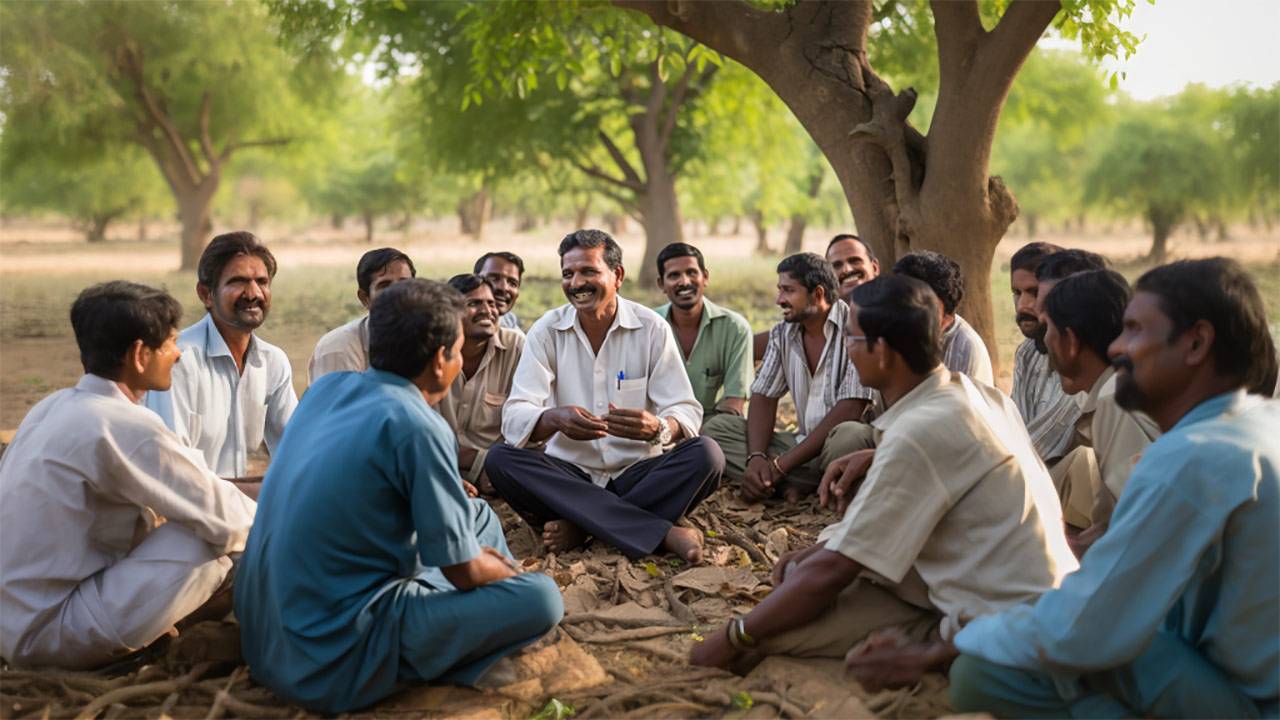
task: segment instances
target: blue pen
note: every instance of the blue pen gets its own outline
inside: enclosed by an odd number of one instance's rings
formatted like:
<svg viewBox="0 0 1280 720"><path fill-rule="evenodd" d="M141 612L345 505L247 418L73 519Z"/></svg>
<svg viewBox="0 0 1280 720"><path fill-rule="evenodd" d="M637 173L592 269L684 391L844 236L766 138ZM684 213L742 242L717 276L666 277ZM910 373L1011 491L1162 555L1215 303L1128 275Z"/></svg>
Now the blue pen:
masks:
<svg viewBox="0 0 1280 720"><path fill-rule="evenodd" d="M625 378L625 371L619 371L617 378L617 389L620 390L621 388L621 383Z"/></svg>

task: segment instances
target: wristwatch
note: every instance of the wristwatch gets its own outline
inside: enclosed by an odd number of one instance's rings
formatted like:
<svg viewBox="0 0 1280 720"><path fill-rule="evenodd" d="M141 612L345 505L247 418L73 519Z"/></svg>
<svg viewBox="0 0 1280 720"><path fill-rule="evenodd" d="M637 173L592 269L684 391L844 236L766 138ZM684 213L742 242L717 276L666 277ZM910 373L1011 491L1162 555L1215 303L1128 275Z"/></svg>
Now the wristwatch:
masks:
<svg viewBox="0 0 1280 720"><path fill-rule="evenodd" d="M659 417L660 427L658 431L648 442L652 445L665 446L671 443L673 435L670 425L666 418Z"/></svg>

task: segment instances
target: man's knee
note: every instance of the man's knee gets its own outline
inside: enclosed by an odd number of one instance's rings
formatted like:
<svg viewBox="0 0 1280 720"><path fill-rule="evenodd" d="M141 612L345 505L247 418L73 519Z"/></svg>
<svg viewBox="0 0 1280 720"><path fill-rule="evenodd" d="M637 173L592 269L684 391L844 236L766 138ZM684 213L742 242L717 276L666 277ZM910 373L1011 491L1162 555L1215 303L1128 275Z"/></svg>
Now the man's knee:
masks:
<svg viewBox="0 0 1280 720"><path fill-rule="evenodd" d="M513 460L523 451L505 443L500 443L491 447L485 455L484 464L484 471L490 481L497 485L508 480L506 469L510 467Z"/></svg>
<svg viewBox="0 0 1280 720"><path fill-rule="evenodd" d="M522 600L521 606L528 616L531 634L542 634L549 631L559 623L564 613L563 600L560 590L552 578L542 573L532 572L516 576L527 583Z"/></svg>
<svg viewBox="0 0 1280 720"><path fill-rule="evenodd" d="M745 439L745 419L736 415L726 413L717 415L705 421L701 429L701 435L713 439L728 438L737 435L742 435Z"/></svg>
<svg viewBox="0 0 1280 720"><path fill-rule="evenodd" d="M829 433L823 444L823 456L831 460L856 451L874 447L874 429L869 424L858 421L850 421L837 424Z"/></svg>
<svg viewBox="0 0 1280 720"><path fill-rule="evenodd" d="M700 470L709 475L718 476L724 472L725 460L724 454L719 444L711 437L699 436L688 441L688 452L694 453Z"/></svg>
<svg viewBox="0 0 1280 720"><path fill-rule="evenodd" d="M949 671L949 700L952 708L958 713L973 713L984 712L993 706L992 699L989 693L991 686L989 671L993 666L984 660L968 655L962 654L954 660Z"/></svg>

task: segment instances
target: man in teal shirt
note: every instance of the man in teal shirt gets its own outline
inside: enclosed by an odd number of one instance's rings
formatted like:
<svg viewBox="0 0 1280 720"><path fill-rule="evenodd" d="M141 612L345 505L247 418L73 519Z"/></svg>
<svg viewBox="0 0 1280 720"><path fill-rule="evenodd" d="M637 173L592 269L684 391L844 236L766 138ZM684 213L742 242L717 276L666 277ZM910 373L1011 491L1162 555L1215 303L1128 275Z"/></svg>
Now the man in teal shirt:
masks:
<svg viewBox="0 0 1280 720"><path fill-rule="evenodd" d="M235 613L241 625L242 649L254 678L283 698L329 716L363 707L390 695L400 683L424 680L473 685L496 661L541 637L558 623L564 608L555 582L541 573L519 573L506 545L499 520L483 501L466 498L457 468L457 439L440 415L428 406L444 397L461 366L461 296L451 288L423 279L410 279L382 291L370 311L370 369L362 373L342 372L327 374L310 387L288 427L264 481L256 518L236 576Z"/></svg>
<svg viewBox="0 0 1280 720"><path fill-rule="evenodd" d="M653 309L667 319L677 340L694 393L704 410L704 421L722 411L742 416L752 380L751 333L749 323L739 313L716 305L703 296L710 277L702 253L694 246L680 242L665 246L657 256L658 286L671 301Z"/></svg>
<svg viewBox="0 0 1280 720"><path fill-rule="evenodd" d="M959 712L986 712L1002 717L1277 717L1280 688L1280 433L1280 404L1248 393L1274 374L1275 359L1261 298L1253 282L1235 261L1218 258L1174 263L1151 270L1138 280L1119 335L1109 352L1118 377L1115 399L1124 409L1145 411L1166 433L1147 448L1118 501L1108 532L1084 555L1080 569L1034 603L973 620L953 640L960 654L951 667L951 703ZM904 645L888 649L882 637L849 656L855 675L872 688L911 680L894 674L930 650ZM945 651L934 648L934 659L945 661Z"/></svg>

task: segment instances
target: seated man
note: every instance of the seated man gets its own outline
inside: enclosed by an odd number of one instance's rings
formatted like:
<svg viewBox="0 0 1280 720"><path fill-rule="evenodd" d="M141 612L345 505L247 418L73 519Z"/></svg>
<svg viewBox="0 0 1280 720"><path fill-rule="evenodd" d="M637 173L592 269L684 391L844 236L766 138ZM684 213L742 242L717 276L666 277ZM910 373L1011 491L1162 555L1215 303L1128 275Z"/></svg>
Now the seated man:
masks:
<svg viewBox="0 0 1280 720"><path fill-rule="evenodd" d="M208 312L203 319L182 331L177 342L186 360L174 367L171 390L147 393L145 401L184 442L202 452L208 464L219 476L235 478L245 477L249 453L258 449L265 439L269 452L274 452L297 402L289 359L283 350L262 340L253 333L268 317L271 305L271 283L278 267L272 253L250 232L232 232L215 237L203 252L197 267L197 293Z"/></svg>
<svg viewBox="0 0 1280 720"><path fill-rule="evenodd" d="M729 668L750 654L841 658L873 630L893 627L917 642L929 638L949 639L972 618L1035 599L1078 566L1065 541L1057 497L1010 401L997 390L942 367L937 302L927 285L917 280L891 274L855 288L845 331L848 353L864 381L881 392L888 409L872 422L880 439L864 483L840 523L823 530L818 545L782 556L774 567L774 591L748 615L737 618L692 649L691 663Z"/></svg>
<svg viewBox="0 0 1280 720"><path fill-rule="evenodd" d="M308 365L308 386L328 372L345 371L363 372L368 366L368 312L360 317L325 334L318 342ZM378 293L396 282L416 276L416 271L411 259L402 252L393 248L382 248L366 252L357 264L357 298L367 312Z"/></svg>
<svg viewBox="0 0 1280 720"><path fill-rule="evenodd" d="M973 379L988 385L994 385L993 369L987 347L979 334L955 311L964 296L964 281L959 264L947 256L932 251L916 251L900 257L893 267L893 273L915 278L924 282L933 290L941 306L943 365L953 372L961 372Z"/></svg>
<svg viewBox="0 0 1280 720"><path fill-rule="evenodd" d="M232 484L211 473L200 453L185 446L153 413L137 404L145 392L169 388L171 369L181 355L176 343L181 306L165 292L118 280L83 290L71 308L71 320L85 373L75 387L54 393L29 410L0 464L0 655L16 666L90 669L106 665L172 631L185 618L229 613L230 554L242 551L254 517L255 503Z"/></svg>
<svg viewBox="0 0 1280 720"><path fill-rule="evenodd" d="M1116 371L1107 358L1109 345L1121 334L1124 311L1132 296L1126 279L1112 270L1095 270L1071 275L1055 283L1041 301L1050 363L1060 375L1064 391L1080 399L1081 415L1076 427L1075 446L1054 468L1063 470L1062 497L1065 522L1077 530L1092 528L1079 538L1072 538L1079 553L1104 532L1118 497L1123 490L1135 460L1159 434L1159 428L1143 414L1127 412L1116 403Z"/></svg>
<svg viewBox="0 0 1280 720"><path fill-rule="evenodd" d="M726 457L725 476L740 482L741 495L750 502L766 499L783 487L788 502L815 490L830 459L871 445L871 429L861 422L842 429L839 443L828 437L838 424L860 419L873 393L858 382L858 373L846 355L843 328L848 315L848 305L837 297L837 282L830 264L814 253L801 253L786 258L778 266L777 304L783 309L783 320L770 330L769 345L753 386L748 417L718 416L707 422L702 433L718 442ZM796 408L797 432L775 431L779 399L789 392Z"/></svg>
<svg viewBox="0 0 1280 720"><path fill-rule="evenodd" d="M461 365L461 298L451 288L423 279L410 279L387 288L373 303L370 314L370 369L362 373L339 372L325 376L307 391L264 481L257 520L238 570L234 610L241 625L242 650L254 678L282 698L329 716L359 708L388 696L404 681L476 684L496 661L541 637L557 624L564 608L555 581L541 573L519 573L506 547L499 520L483 500L466 498L456 464L457 445L452 431L430 405L442 399Z"/></svg>
<svg viewBox="0 0 1280 720"><path fill-rule="evenodd" d="M954 640L961 654L951 668L951 703L959 712L985 712L1004 717L1276 717L1280 703L1280 521L1280 404L1245 393L1263 374L1268 329L1263 302L1254 283L1237 262L1218 258L1177 262L1151 270L1140 277L1124 316L1124 330L1109 351L1117 372L1116 400L1125 408L1145 411L1165 433L1144 452L1115 508L1110 527L1084 557L1081 569L1033 603L972 621ZM868 674L897 662L890 650L867 660Z"/></svg>
<svg viewBox="0 0 1280 720"><path fill-rule="evenodd" d="M513 310L519 296L525 267L522 260L516 253L504 252L487 252L476 261L473 272L486 280L492 288L499 315L498 323L500 327L513 329L522 332L518 317Z"/></svg>
<svg viewBox="0 0 1280 720"><path fill-rule="evenodd" d="M501 442L502 407L510 393L515 370L524 347L525 337L520 331L498 326L496 303L492 288L477 274L461 274L450 279L447 284L464 296L462 367L437 409L458 437L458 465L470 494L474 494L477 486L489 495L495 492L483 471L485 457L490 447Z"/></svg>
<svg viewBox="0 0 1280 720"><path fill-rule="evenodd" d="M1072 440L1080 409L1075 399L1064 393L1058 374L1050 367L1043 339L1045 329L1040 320L1036 302L1040 291L1035 271L1044 258L1063 249L1050 243L1032 242L1016 251L1010 261L1010 281L1018 328L1026 339L1015 352L1011 397L1019 412L1039 456L1050 467L1066 454Z"/></svg>
<svg viewBox="0 0 1280 720"><path fill-rule="evenodd" d="M750 355L751 337L750 325L740 314L715 304L703 296L710 279L702 254L696 247L683 243L672 243L658 253L658 285L670 302L653 309L669 322L680 348L686 372L703 412L704 422L719 412L742 416L753 371Z"/></svg>
<svg viewBox="0 0 1280 720"><path fill-rule="evenodd" d="M557 551L574 548L591 535L616 547L632 559L664 548L689 562L701 561L702 538L698 530L673 524L717 488L724 460L716 443L697 436L703 414L681 365L677 344L666 322L651 310L616 295L625 275L620 247L606 232L580 229L566 236L559 245L563 290L570 303L548 312L531 327L503 415L503 435L509 444L492 447L485 460L485 472L501 496L533 527L542 529L544 545ZM547 441L545 453L525 448L529 443Z"/></svg>

